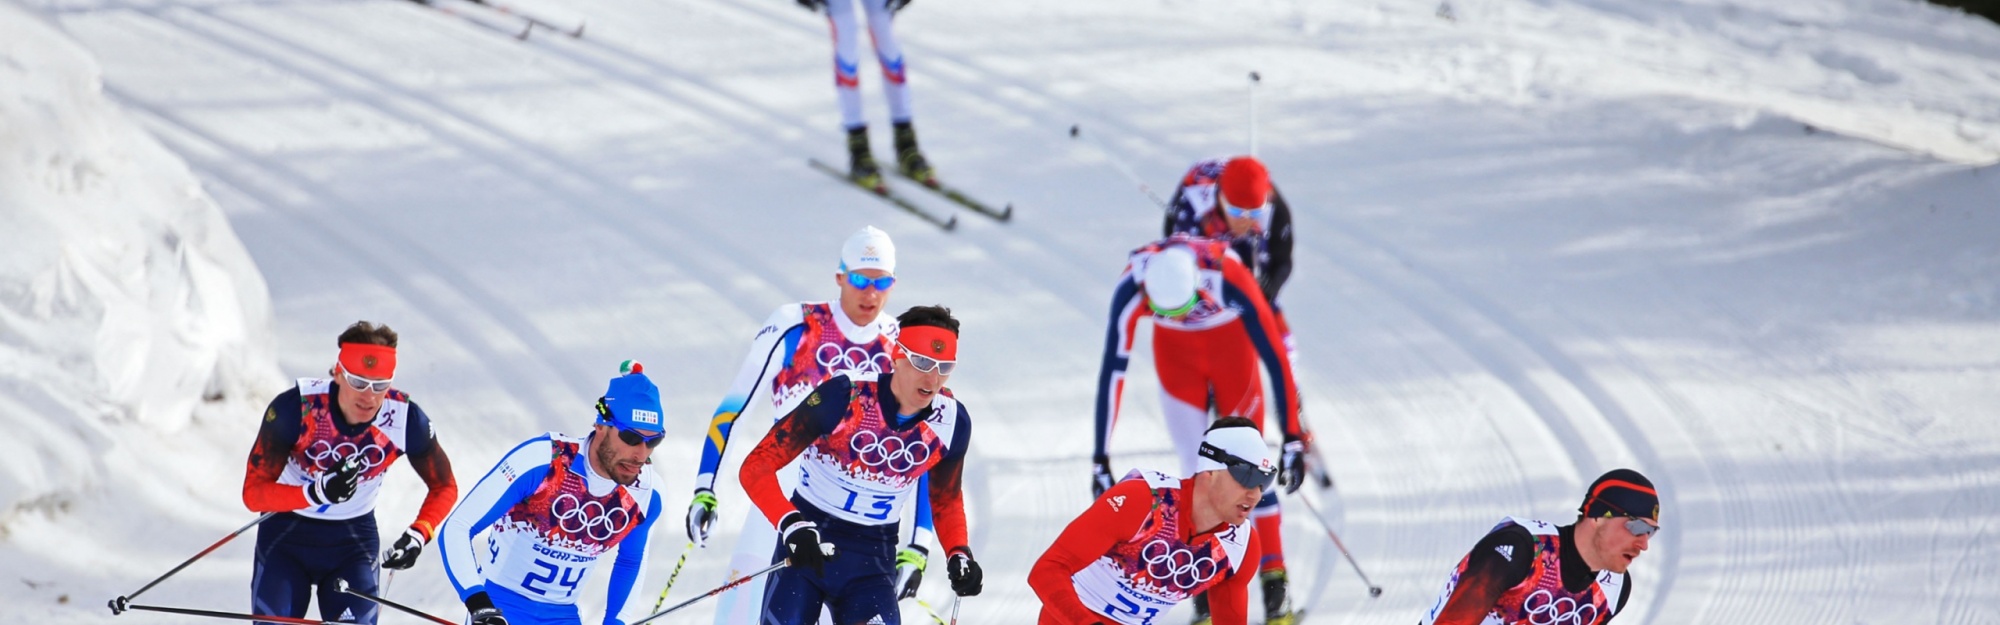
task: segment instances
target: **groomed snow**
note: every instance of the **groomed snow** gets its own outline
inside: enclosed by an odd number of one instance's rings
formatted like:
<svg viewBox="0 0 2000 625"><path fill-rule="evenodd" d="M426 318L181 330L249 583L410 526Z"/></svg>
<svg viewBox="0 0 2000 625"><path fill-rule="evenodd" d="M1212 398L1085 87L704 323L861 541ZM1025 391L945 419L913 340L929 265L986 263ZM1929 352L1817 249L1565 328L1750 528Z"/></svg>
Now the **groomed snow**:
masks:
<svg viewBox="0 0 2000 625"><path fill-rule="evenodd" d="M951 384L977 421L970 500L988 593L963 603L965 623L1033 623L1026 568L1087 499L1090 411L1109 294L1125 252L1158 234L1158 216L1109 160L1122 159L1162 192L1194 158L1246 150L1250 70L1260 72L1258 149L1298 214L1299 266L1282 300L1296 331L1307 416L1331 459L1338 490L1314 494L1383 596L1373 599L1295 499L1287 499L1287 558L1310 623L1408 623L1421 615L1464 550L1506 514L1567 522L1587 480L1612 466L1638 467L1664 488L1665 530L1633 568L1638 587L1621 623L2000 623L2000 398L2000 26L1911 0L1796 2L1505 0L1434 2L1226 0L916 2L899 19L925 148L948 181L1018 209L1010 225L962 213L960 231L945 234L803 166L840 155L823 20L781 0L517 0L516 7L589 29L581 40L539 31L524 44L451 15L396 0L46 0L0 7L0 330L0 536L0 623L199 622L102 608L253 517L236 500L259 405L289 378L324 372L340 328L366 317L403 332L400 385L438 419L462 484L478 478L512 443L549 429L581 432L618 361L638 357L662 383L675 428L655 459L674 507L686 503L702 432L757 323L783 301L830 298L839 238L866 223L895 235L902 261L892 308L944 302L964 318L966 365ZM248 608L248 536L146 594L157 604L238 611ZM1118 465L1172 469L1147 354L1139 358L1112 453ZM747 498L726 484L719 544L690 558L674 597L719 584ZM431 553L388 596L454 618L463 613ZM420 495L419 481L399 470L378 511L385 531L409 522ZM663 584L682 543L678 509L656 531L648 588ZM889 149L875 71L863 66L879 156ZM757 411L735 433L738 459L769 418ZM515 18L448 0L452 10L498 26ZM665 622L708 623L708 604ZM922 596L948 606L940 574ZM1073 124L1117 154L1068 137Z"/></svg>

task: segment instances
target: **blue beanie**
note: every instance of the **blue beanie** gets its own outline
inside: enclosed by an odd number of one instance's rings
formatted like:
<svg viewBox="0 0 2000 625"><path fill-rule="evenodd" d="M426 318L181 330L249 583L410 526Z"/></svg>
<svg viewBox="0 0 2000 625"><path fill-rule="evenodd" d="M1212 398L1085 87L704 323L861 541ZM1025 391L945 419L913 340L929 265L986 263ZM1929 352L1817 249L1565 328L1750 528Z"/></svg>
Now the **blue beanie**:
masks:
<svg viewBox="0 0 2000 625"><path fill-rule="evenodd" d="M611 379L606 392L600 399L597 406L600 421L608 423L620 428L652 432L663 432L662 420L663 407L657 386L642 372L635 371Z"/></svg>

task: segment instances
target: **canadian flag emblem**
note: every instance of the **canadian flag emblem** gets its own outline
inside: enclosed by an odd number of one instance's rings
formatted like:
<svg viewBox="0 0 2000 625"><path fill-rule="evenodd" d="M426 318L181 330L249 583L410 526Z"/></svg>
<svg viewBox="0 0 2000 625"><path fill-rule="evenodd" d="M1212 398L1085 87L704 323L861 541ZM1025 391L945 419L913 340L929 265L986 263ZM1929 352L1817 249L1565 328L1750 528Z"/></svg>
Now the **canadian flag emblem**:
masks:
<svg viewBox="0 0 2000 625"><path fill-rule="evenodd" d="M1121 495L1117 495L1107 500L1107 502L1114 511L1120 511L1127 496Z"/></svg>

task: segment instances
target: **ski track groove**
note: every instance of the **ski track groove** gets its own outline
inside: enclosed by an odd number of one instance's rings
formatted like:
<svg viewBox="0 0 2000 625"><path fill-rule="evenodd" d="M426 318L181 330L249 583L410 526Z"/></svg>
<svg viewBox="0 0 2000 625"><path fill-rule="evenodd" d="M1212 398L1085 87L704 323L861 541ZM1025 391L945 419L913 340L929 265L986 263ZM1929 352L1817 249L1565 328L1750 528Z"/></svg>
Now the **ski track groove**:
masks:
<svg viewBox="0 0 2000 625"><path fill-rule="evenodd" d="M692 249L694 241L725 247L726 238L716 236L694 219L676 220L683 229L694 232L693 237L658 225L645 211L656 208L649 201L537 145L420 92L394 84L300 44L285 41L232 18L199 9L190 9L204 16L301 55L389 95L385 98L353 89L342 89L300 66L265 55L255 57L303 80L371 107L379 113L420 126L444 143L475 156L523 180L542 181L534 186L554 195L553 189L565 189L606 201L594 201L579 197L576 203L565 202L573 214L588 217L638 250L645 251L677 267L697 269L683 273L715 293L740 296L723 298L755 324L770 313L746 303L759 294L746 292L712 276L749 274L757 278L761 287L775 293L781 278L767 268L740 261L729 267L721 261L702 261L714 256L668 253L673 250ZM390 97L407 100L442 117L477 130L530 162L522 163L423 116L409 107L390 102ZM534 164L544 165L575 178L570 185L536 172ZM597 209L618 206L631 220L618 223ZM210 41L249 53L211 33L204 34ZM650 238L643 237L631 230L633 224L643 224ZM723 256L734 260L754 257L739 252ZM185 29L198 28L180 24Z"/></svg>

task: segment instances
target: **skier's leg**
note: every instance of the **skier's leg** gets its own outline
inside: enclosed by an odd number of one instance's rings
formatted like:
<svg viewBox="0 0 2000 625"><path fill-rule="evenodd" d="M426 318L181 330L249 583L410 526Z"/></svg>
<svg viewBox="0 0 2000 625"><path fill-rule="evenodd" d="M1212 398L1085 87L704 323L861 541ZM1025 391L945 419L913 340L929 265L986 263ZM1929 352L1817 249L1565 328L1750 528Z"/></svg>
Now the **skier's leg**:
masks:
<svg viewBox="0 0 2000 625"><path fill-rule="evenodd" d="M1252 419L1263 429L1265 421L1262 378L1259 373L1261 364L1241 324L1232 324L1209 331L1215 341L1209 345L1209 361L1214 363L1216 402L1219 414L1227 416L1242 416ZM1266 493L1253 512L1262 553L1259 571L1283 570L1282 518L1278 496L1272 491Z"/></svg>
<svg viewBox="0 0 2000 625"><path fill-rule="evenodd" d="M904 54L895 36L893 28L893 12L886 8L886 0L854 0L862 5L868 21L868 26L875 53L885 80L884 90L891 114L891 121L898 124L907 124L912 118L910 100L906 83L907 78Z"/></svg>
<svg viewBox="0 0 2000 625"><path fill-rule="evenodd" d="M345 579L355 590L374 595L378 590L376 555L379 551L379 534L372 514L343 522L328 529L339 534L339 543L319 548L328 567L315 576L320 615L323 620L375 625L379 616L379 606L373 602L339 591L336 579Z"/></svg>
<svg viewBox="0 0 2000 625"><path fill-rule="evenodd" d="M1154 357L1162 392L1161 402L1163 417L1181 462L1181 477L1192 475L1205 429L1210 421L1206 407L1211 390L1206 340L1202 336L1210 331L1190 332L1156 327L1153 334Z"/></svg>
<svg viewBox="0 0 2000 625"><path fill-rule="evenodd" d="M770 581L764 595L764 608L761 625L813 625L819 622L826 596L821 584L825 572L835 567L841 558L825 564L820 572L800 567L784 567L766 576ZM789 556L788 548L780 543L767 558L767 563L775 563Z"/></svg>
<svg viewBox="0 0 2000 625"><path fill-rule="evenodd" d="M859 62L858 39L860 35L853 5L856 0L826 0L826 9L834 46L834 58L837 97L841 113L843 127L850 131L865 127L860 97L858 72Z"/></svg>
<svg viewBox="0 0 2000 625"><path fill-rule="evenodd" d="M896 529L892 526L874 526L868 527L839 524L829 529L831 538L842 546L841 557L829 564L825 580L828 591L827 601L834 623L842 625L867 624L899 625L900 610L897 604L896 571ZM933 570L941 581L944 577L944 566Z"/></svg>
<svg viewBox="0 0 2000 625"><path fill-rule="evenodd" d="M304 617L311 597L311 581L288 537L297 529L292 515L286 514L270 518L258 526L251 584L252 600L251 613L277 616Z"/></svg>

